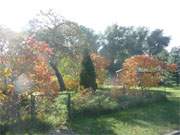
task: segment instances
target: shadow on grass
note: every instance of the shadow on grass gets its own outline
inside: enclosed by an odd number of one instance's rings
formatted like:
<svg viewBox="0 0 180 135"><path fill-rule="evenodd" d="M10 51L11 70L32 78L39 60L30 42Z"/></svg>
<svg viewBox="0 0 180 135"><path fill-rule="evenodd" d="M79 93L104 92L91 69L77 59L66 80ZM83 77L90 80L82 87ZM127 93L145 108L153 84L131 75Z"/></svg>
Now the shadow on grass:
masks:
<svg viewBox="0 0 180 135"><path fill-rule="evenodd" d="M115 135L115 134L112 128L114 127L113 123L107 121L103 121L103 122L98 120L96 117L91 118L83 117L85 118L81 117L79 117L75 119L74 118L71 124L71 128L72 128L74 132L84 135L102 135L100 134L105 135Z"/></svg>
<svg viewBox="0 0 180 135"><path fill-rule="evenodd" d="M170 101L164 101L157 104L156 103L151 105L149 105L143 108L133 108L128 110L121 113L118 113L113 116L117 118L117 119L121 121L129 124L133 124L138 125L136 124L143 126L148 126L145 124L143 124L143 121L150 123L154 125L164 126L169 123L169 124L173 124L180 125L180 102L179 102L176 100L172 100Z"/></svg>
<svg viewBox="0 0 180 135"><path fill-rule="evenodd" d="M7 135L5 134L12 135L10 134L15 135L21 135L28 134L26 135L30 134L30 135L35 133L36 134L43 134L48 132L52 127L53 126L39 119L35 118L33 120L29 119L23 120L17 122L4 125L0 128L2 129L1 131L1 135Z"/></svg>
<svg viewBox="0 0 180 135"><path fill-rule="evenodd" d="M108 97L117 104L113 107L112 108L107 106L108 107L103 108L102 105L104 100L98 100L96 104L96 102L86 102L82 103L85 105L82 108L78 109L76 109L72 108L72 116L76 117L77 116L94 117L95 115L95 117L103 115L115 113L123 110L127 110L129 108L138 107L142 106L141 107L147 106L149 104L153 103L157 103L168 100L167 99L166 96L172 94L168 92L156 91L143 91L143 94L140 90L138 95L122 95L115 98L111 97L111 93L107 91L100 91L100 90L96 92L96 94L91 99L92 101L95 96L95 98L100 97L103 95L106 97ZM89 103L92 106L88 107ZM133 93L133 90L132 91ZM84 107L85 106L87 107Z"/></svg>
<svg viewBox="0 0 180 135"><path fill-rule="evenodd" d="M94 118L93 116L89 117L83 116L79 116L72 121L72 127L77 133L84 134L93 134L91 135L108 134L114 135L116 134L113 129L114 127L115 129L115 125L119 123L134 126L138 126L146 128L148 128L152 126L168 127L170 125L175 125L170 128L178 129L180 124L180 102L176 99L168 101L169 100L156 103L152 103L152 104L141 107L135 107L119 112L111 114L100 116L102 117L95 116Z"/></svg>

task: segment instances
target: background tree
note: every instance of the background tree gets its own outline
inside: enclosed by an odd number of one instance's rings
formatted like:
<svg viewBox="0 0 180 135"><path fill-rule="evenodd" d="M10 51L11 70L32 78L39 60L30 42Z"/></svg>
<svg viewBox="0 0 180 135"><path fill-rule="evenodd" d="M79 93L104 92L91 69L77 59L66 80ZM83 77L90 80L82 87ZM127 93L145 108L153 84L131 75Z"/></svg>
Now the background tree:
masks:
<svg viewBox="0 0 180 135"><path fill-rule="evenodd" d="M108 65L109 67L110 61L108 59L97 53L91 53L91 58L95 67L96 73L96 80L97 84L101 84L102 85L108 77L107 71Z"/></svg>
<svg viewBox="0 0 180 135"><path fill-rule="evenodd" d="M113 25L113 26L108 27L104 35L104 42L102 42L102 48L100 52L102 54L108 58L111 62L110 67L109 65L109 70L111 74L111 75L115 75L115 71L119 70L121 67L125 59L133 55L143 54L144 52L144 47L146 44L146 40L148 32L148 29L147 29L143 27L136 28L132 27L122 27L117 25Z"/></svg>
<svg viewBox="0 0 180 135"><path fill-rule="evenodd" d="M170 41L170 37L166 36L163 35L163 30L157 29L153 31L152 31L150 35L148 36L147 41L146 52L150 55L156 55L162 51L162 49L163 51L165 47L167 47Z"/></svg>
<svg viewBox="0 0 180 135"><path fill-rule="evenodd" d="M63 57L63 59L62 57L58 63L58 67L61 72L63 75L64 80L66 87L66 89L71 90L77 90L79 86L79 77L81 64L80 61L82 59L77 59L76 57L72 57L67 55Z"/></svg>
<svg viewBox="0 0 180 135"><path fill-rule="evenodd" d="M96 81L96 74L94 66L92 61L88 50L85 50L84 53L83 57L81 70L80 75L80 85L84 87L85 88L90 88L94 91L95 91L97 86Z"/></svg>
<svg viewBox="0 0 180 135"><path fill-rule="evenodd" d="M163 61L166 63L168 63L170 55L168 51L167 50L163 48L164 49L160 50L162 51L157 54L153 56L156 57L158 60Z"/></svg>
<svg viewBox="0 0 180 135"><path fill-rule="evenodd" d="M169 63L170 62L171 63L175 63L177 65L177 69L175 75L176 80L176 84L179 85L180 83L180 47L178 48L179 47L176 47L172 48L172 49L170 53Z"/></svg>
<svg viewBox="0 0 180 135"><path fill-rule="evenodd" d="M16 78L18 75L18 73L15 67L16 67L18 62L16 61L16 57L18 54L18 50L20 49L14 50L14 48L16 48L18 43L20 43L21 36L18 34L5 27L0 26L0 91L4 93L2 94L8 94L14 87L13 82Z"/></svg>
<svg viewBox="0 0 180 135"><path fill-rule="evenodd" d="M101 48L100 53L107 57L107 58L111 60L111 63L109 67L109 71L111 75L115 75L115 71L119 70L122 66L123 63L125 59L134 55L138 55L147 54L155 56L157 56L157 58L164 59L163 56L167 54L167 52L164 48L168 46L170 39L168 36L164 36L163 34L163 30L161 30L157 29L151 32L148 28L142 27L125 27L119 26L115 24L107 28L103 36L103 42L101 42L102 50ZM167 61L167 56L166 59Z"/></svg>
<svg viewBox="0 0 180 135"><path fill-rule="evenodd" d="M98 42L99 36L98 34L97 34L91 29L81 25L80 26L81 39L79 40L82 40L78 43L82 46L78 47L83 51L81 51L83 54L84 49L87 48L92 52L97 52L99 47L100 46Z"/></svg>

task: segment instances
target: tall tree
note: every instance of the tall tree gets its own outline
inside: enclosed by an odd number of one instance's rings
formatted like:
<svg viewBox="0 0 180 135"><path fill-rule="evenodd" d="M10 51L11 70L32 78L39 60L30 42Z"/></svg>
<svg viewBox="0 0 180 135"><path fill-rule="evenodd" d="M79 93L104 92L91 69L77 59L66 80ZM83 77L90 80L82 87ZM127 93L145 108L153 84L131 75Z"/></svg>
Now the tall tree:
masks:
<svg viewBox="0 0 180 135"><path fill-rule="evenodd" d="M146 44L146 40L148 33L148 29L147 29L143 27L136 28L132 27L122 27L117 25L113 25L113 26L108 27L104 35L104 42L102 42L102 45L103 47L100 52L102 54L109 58L111 61L111 63L109 69L110 73L112 73L112 74L121 67L125 59L133 55L143 54L144 52L144 47Z"/></svg>
<svg viewBox="0 0 180 135"><path fill-rule="evenodd" d="M70 52L73 53L74 53L72 48L75 47L72 45L74 45L78 42L77 37L79 30L79 28L77 24L70 21L66 20L61 16L57 15L53 10L49 10L46 12L41 11L39 15L34 19L30 21L30 33L34 35L35 35L36 38L41 41L46 41L53 50L54 54L49 62L51 66L54 71L59 83L60 87L61 90L65 90L65 86L63 78L61 73L58 68L58 62L62 55Z"/></svg>
<svg viewBox="0 0 180 135"><path fill-rule="evenodd" d="M98 48L99 48L98 39L99 38L98 35L99 34L97 34L91 29L81 25L80 27L81 37L81 50L85 50L83 49L87 48L92 52L97 52Z"/></svg>
<svg viewBox="0 0 180 135"><path fill-rule="evenodd" d="M85 88L90 88L94 91L95 91L97 86L95 85L97 85L96 82L96 74L94 66L92 61L88 50L85 50L84 53L82 62L82 66L80 76L80 85L84 87Z"/></svg>
<svg viewBox="0 0 180 135"><path fill-rule="evenodd" d="M152 32L148 37L147 40L146 52L151 55L156 55L162 51L165 47L167 47L170 41L170 37L166 36L163 35L163 30L157 29L153 31Z"/></svg>
<svg viewBox="0 0 180 135"><path fill-rule="evenodd" d="M133 56L125 60L125 61L123 64L123 68L120 73L119 77L120 81L124 86L128 87L135 86L139 86L143 88L146 87L150 87L159 85L163 77L162 76L163 72L165 72L169 71L174 72L174 64L167 64L152 57L147 55L135 55L137 56Z"/></svg>
<svg viewBox="0 0 180 135"><path fill-rule="evenodd" d="M161 52L160 52L154 56L156 58L167 63L168 63L169 56L169 52L165 49L162 49Z"/></svg>

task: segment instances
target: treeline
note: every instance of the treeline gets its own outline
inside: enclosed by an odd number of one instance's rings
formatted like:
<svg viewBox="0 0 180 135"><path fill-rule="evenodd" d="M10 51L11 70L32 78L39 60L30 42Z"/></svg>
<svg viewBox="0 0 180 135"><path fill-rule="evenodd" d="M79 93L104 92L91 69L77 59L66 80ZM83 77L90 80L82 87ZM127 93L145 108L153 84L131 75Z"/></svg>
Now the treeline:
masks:
<svg viewBox="0 0 180 135"><path fill-rule="evenodd" d="M177 64L177 71L175 74L167 73L165 80L167 84L172 84L173 81L179 84L180 68L180 48L173 48L169 53L165 48L169 45L171 38L164 35L163 30L159 29L156 29L152 31L145 27L123 27L116 24L110 26L102 33L98 34L91 29L68 20L67 21L64 17L57 15L54 11L50 10L46 12L40 12L36 17L29 21L28 29L20 33L16 33L6 28L0 27L0 46L1 54L7 50L16 50L16 55L22 46L22 42L29 37L34 38L39 41L43 41L48 43L49 47L53 49L53 54L49 62L50 67L54 72L57 78L62 90L66 88L65 87L64 78L68 80L69 76L74 79L79 79L77 73L80 69L80 64L82 60L83 52L87 48L89 52L98 54L105 57L110 63L107 69L107 74L110 78L114 77L117 70L121 69L124 60L132 56L136 55L147 54L167 63L173 63Z"/></svg>

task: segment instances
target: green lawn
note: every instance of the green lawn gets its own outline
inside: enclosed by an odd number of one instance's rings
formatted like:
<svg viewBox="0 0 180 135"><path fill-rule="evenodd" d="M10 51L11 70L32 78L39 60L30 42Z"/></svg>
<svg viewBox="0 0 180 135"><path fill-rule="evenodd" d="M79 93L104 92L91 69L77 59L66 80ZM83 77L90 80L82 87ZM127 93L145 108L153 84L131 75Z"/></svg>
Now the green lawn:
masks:
<svg viewBox="0 0 180 135"><path fill-rule="evenodd" d="M168 88L158 87L160 88L153 88L150 90L155 90L159 92L167 92L168 100L164 100L156 103L147 104L136 107L131 107L122 111L117 112L104 115L93 116L89 115L77 114L72 120L70 124L70 128L72 129L74 133L85 135L163 135L164 133L168 133L174 130L180 129L180 87ZM29 121L25 121L20 125L19 132L15 129L11 129L6 135L16 135L23 134L31 132L31 134L36 135L48 135L49 131L47 130L53 129L49 123L45 123L37 119L31 126ZM103 90L99 90L99 92L103 92ZM11 127L16 127L15 125Z"/></svg>
<svg viewBox="0 0 180 135"><path fill-rule="evenodd" d="M83 135L85 134L98 135L102 135L106 134L111 135L159 135L170 132L179 128L180 130L180 88L167 88L165 89L161 87L162 88L155 89L159 91L164 91L168 92L168 101L165 101L157 103L150 104L142 107L142 106L134 108L111 114L105 115L98 117L90 117L80 116L74 119L72 123L72 126L75 132L79 133Z"/></svg>

